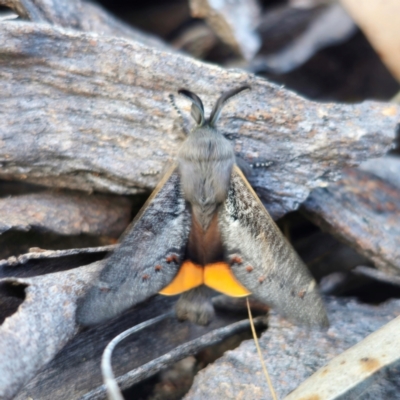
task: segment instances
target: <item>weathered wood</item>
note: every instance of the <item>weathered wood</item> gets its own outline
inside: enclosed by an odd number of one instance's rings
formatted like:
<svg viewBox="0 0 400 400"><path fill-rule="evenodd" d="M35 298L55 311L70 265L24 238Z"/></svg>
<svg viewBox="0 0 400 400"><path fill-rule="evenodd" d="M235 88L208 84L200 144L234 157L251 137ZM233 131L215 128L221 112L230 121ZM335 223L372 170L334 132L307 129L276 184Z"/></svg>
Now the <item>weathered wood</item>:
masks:
<svg viewBox="0 0 400 400"><path fill-rule="evenodd" d="M177 37L173 39L172 44L175 48L195 58L200 59L205 58L211 49L218 44L218 38L208 25L207 25L201 21L196 21L185 28Z"/></svg>
<svg viewBox="0 0 400 400"><path fill-rule="evenodd" d="M335 3L328 7L314 19L303 33L295 37L293 41L276 53L263 56L258 56L246 67L251 71L257 72L264 71L281 74L289 72L303 64L309 59L318 51L325 47L343 42L350 38L357 30L356 25L339 3Z"/></svg>
<svg viewBox="0 0 400 400"><path fill-rule="evenodd" d="M117 381L122 389L127 389L136 383L158 372L162 369L167 367L189 355L198 353L202 349L214 345L233 335L244 331L250 329L250 325L248 320L241 320L230 325L211 330L202 336L180 345L166 354L135 369L119 377ZM82 396L81 400L97 400L106 398L106 394L104 385ZM254 323L256 327L266 327L266 320L262 317L254 318Z"/></svg>
<svg viewBox="0 0 400 400"><path fill-rule="evenodd" d="M258 30L262 39L262 45L259 54L268 54L275 53L281 50L292 42L294 38L301 36L316 19L326 10L327 6L319 6L307 8L299 8L295 7L290 3L279 4L263 13L260 19Z"/></svg>
<svg viewBox="0 0 400 400"><path fill-rule="evenodd" d="M348 169L341 180L325 188L320 188L313 191L306 202L302 205L302 209L311 220L325 230L355 249L361 254L374 263L376 267L385 272L400 276L400 249L399 245L400 227L400 189L368 172L355 169Z"/></svg>
<svg viewBox="0 0 400 400"><path fill-rule="evenodd" d="M285 398L285 400L297 400L300 398L307 398L312 399L316 396L328 400L354 399L361 398L364 393L369 389L371 385L382 378L388 370L395 371L400 367L400 340L398 334L400 327L400 317L397 317L387 324L367 337L362 341L331 360L322 368L316 372ZM375 391L376 394L370 397L376 399L380 398L383 400L392 396L387 397Z"/></svg>
<svg viewBox="0 0 400 400"><path fill-rule="evenodd" d="M0 175L55 186L122 193L136 193L153 188L160 179L166 163L174 158L181 142L181 130L167 96L184 86L203 97L207 110L222 90L250 83L252 90L226 106L219 125L221 132L231 138L237 154L250 163L267 163L268 167L256 168L250 181L275 218L298 207L312 189L339 177L341 168L382 154L390 147L400 112L400 106L368 102L354 105L320 104L305 100L262 79L238 70L227 70L199 62L181 55L162 52L127 40L69 31L46 25L4 22L0 30L0 40L4 44L0 50L0 84L2 88L0 103L1 130L0 135ZM189 105L181 99L178 103L188 111Z"/></svg>
<svg viewBox="0 0 400 400"><path fill-rule="evenodd" d="M42 192L28 195L6 197L0 200L0 234L12 229L16 230L27 231L31 229L41 231L48 231L64 235L78 235L83 233L91 235L103 235L113 237L119 237L129 223L131 216L131 205L128 199L115 196L99 195L93 195L89 196L81 193Z"/></svg>
<svg viewBox="0 0 400 400"><path fill-rule="evenodd" d="M400 286L400 277L387 274L385 272L369 267L361 265L359 265L353 270L355 274L358 274L364 276L369 277L380 282L386 283L391 285Z"/></svg>
<svg viewBox="0 0 400 400"><path fill-rule="evenodd" d="M148 46L166 50L173 51L168 45L159 39L149 34L145 34L117 19L108 13L100 6L91 2L79 0L0 0L0 4L8 7L12 9L23 19L38 23L47 23L57 25L61 27L90 32L95 32L101 35L123 37L142 43Z"/></svg>
<svg viewBox="0 0 400 400"><path fill-rule="evenodd" d="M98 248L76 249L57 251L42 251L35 249L30 253L0 262L0 302L0 344L1 351L0 364L0 397L6 399L13 397L20 388L35 376L22 390L16 398L65 399L76 399L93 390L93 396L104 396L104 390L95 390L101 383L100 358L105 345L117 334L129 327L171 309L176 301L176 297L157 296L128 311L121 316L100 326L79 333L75 321L75 309L80 297L87 291L93 279L102 268L103 262L99 261L81 267L82 262L97 260L116 246L106 246ZM242 313L227 313L219 310L225 309L224 304L219 304L214 320L206 327L180 322L174 317L119 345L113 364L117 375L125 375L121 379L125 387L154 373L176 361L209 345L209 339L214 342L248 328L248 322L236 323L243 317ZM167 353L162 359L145 366L148 361ZM268 310L264 307L260 310L264 315ZM72 339L68 346L62 347ZM175 350L178 345L184 346ZM49 365L42 369L53 358Z"/></svg>
<svg viewBox="0 0 400 400"><path fill-rule="evenodd" d="M1 351L0 364L0 398L11 399L24 384L30 379L47 363L52 359L55 355L77 332L78 327L75 322L75 313L77 298L84 293L94 276L103 265L100 261L87 266L67 271L30 278L7 278L0 280L0 284L10 292L14 289L16 296L21 296L21 290L25 297L14 314L3 315L4 321L0 327L0 347ZM12 298L9 292L5 301Z"/></svg>
<svg viewBox="0 0 400 400"><path fill-rule="evenodd" d="M17 257L12 256L4 260L0 260L0 278L13 277L23 278L41 275L48 273L53 273L75 268L92 263L101 259L109 252L115 249L116 245L111 245L107 246L86 248L79 248L63 250L47 250L34 248L30 249L29 253L24 254Z"/></svg>
<svg viewBox="0 0 400 400"><path fill-rule="evenodd" d="M259 340L263 356L279 399L282 399L307 378L333 358L362 340L368 335L380 328L398 315L400 300L395 300L376 306L361 304L353 300L327 298L327 310L331 325L327 332L313 331L290 324L271 312L269 320L269 328ZM237 349L232 350L198 373L189 392L183 399L187 400L220 399L233 399L242 398L270 400L271 397L253 340L244 341ZM399 377L398 368L394 365L381 374L375 375L375 382L371 379L364 382L364 390L368 390L371 399L378 400L392 399L398 393ZM364 359L360 367L365 366L363 377L380 367L376 364ZM347 368L345 363L340 370L344 383L347 378ZM297 396L295 400L304 399L318 399L314 396ZM339 388L331 381L327 381L327 388ZM392 340L399 342L397 334L392 334ZM398 357L398 352L392 351L390 357ZM356 399L358 395L341 398ZM368 371L368 366L374 366ZM322 395L321 399L328 398Z"/></svg>
<svg viewBox="0 0 400 400"><path fill-rule="evenodd" d="M376 159L371 159L366 161L360 165L360 169L371 173L377 176L395 186L400 189L400 159L399 155L389 155Z"/></svg>
<svg viewBox="0 0 400 400"><path fill-rule="evenodd" d="M298 240L292 241L292 245L310 270L318 282L322 277L335 272L348 272L359 265L364 265L368 264L368 260L352 248L348 246L336 239L331 235L325 232L318 231L308 237L305 233L302 238Z"/></svg>
<svg viewBox="0 0 400 400"><path fill-rule="evenodd" d="M244 58L248 60L252 59L259 49L261 45L261 41L256 29L260 13L260 8L256 0L222 0L217 1L209 0L189 0L192 16L196 18L204 18L217 35L237 53Z"/></svg>

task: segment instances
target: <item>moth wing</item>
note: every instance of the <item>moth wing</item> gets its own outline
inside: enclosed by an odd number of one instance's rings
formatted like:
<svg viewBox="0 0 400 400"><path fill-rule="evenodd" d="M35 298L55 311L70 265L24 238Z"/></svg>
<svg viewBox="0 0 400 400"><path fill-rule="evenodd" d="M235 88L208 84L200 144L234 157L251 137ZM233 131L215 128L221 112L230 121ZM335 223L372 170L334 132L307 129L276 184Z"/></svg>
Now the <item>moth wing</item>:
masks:
<svg viewBox="0 0 400 400"><path fill-rule="evenodd" d="M180 178L175 165L165 176L156 188L125 233L119 246L106 260L104 269L100 273L98 280L83 299L79 306L77 313L77 321L83 325L92 325L113 317L130 307L157 293L171 281L177 273L183 260L191 223L191 216L181 192Z"/></svg>
<svg viewBox="0 0 400 400"><path fill-rule="evenodd" d="M327 326L328 322L323 303L318 293L316 283L304 264L278 228L239 168L235 166L233 170L227 199L219 211L219 226L227 259L236 278L257 298L275 308L286 317L296 323L312 326Z"/></svg>

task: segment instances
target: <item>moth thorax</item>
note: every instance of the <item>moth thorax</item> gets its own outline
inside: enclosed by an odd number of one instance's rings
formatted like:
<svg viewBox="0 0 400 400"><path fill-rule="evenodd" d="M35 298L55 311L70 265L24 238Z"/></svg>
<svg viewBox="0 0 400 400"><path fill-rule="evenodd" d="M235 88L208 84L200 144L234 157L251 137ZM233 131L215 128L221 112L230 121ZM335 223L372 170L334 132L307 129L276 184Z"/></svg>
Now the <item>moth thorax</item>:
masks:
<svg viewBox="0 0 400 400"><path fill-rule="evenodd" d="M178 161L182 187L185 199L200 210L204 208L204 212L211 215L216 208L226 199L229 187L230 179L235 158L233 150L230 143L221 135L212 131L200 136L202 137L187 140L179 153Z"/></svg>
<svg viewBox="0 0 400 400"><path fill-rule="evenodd" d="M213 215L217 210L220 204L224 202L227 197L232 169L234 164L233 160L201 162L193 162L185 160L181 160L180 165L180 170L182 189L184 197L191 204L192 209L201 225L206 229Z"/></svg>

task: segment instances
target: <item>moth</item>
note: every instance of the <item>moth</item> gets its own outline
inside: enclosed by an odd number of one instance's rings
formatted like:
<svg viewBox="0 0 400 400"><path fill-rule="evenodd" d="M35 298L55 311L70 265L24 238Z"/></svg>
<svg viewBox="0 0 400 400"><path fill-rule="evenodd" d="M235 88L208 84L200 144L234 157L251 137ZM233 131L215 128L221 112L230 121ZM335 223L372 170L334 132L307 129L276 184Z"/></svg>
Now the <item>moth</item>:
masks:
<svg viewBox="0 0 400 400"><path fill-rule="evenodd" d="M92 325L113 317L130 307L158 293L165 295L181 295L175 307L178 319L187 319L198 324L208 324L214 313L208 287L229 296L242 297L251 295L277 309L282 315L296 323L311 326L326 326L328 322L323 304L317 290L316 283L299 257L277 227L238 166L231 143L216 128L221 111L226 101L249 87L243 86L221 94L207 120L202 101L197 95L185 89L178 92L192 102L191 114L197 126L188 134L179 151L176 162L165 175L136 217L117 248L108 258L98 280L88 292L79 306L77 313L78 322L84 325Z"/></svg>

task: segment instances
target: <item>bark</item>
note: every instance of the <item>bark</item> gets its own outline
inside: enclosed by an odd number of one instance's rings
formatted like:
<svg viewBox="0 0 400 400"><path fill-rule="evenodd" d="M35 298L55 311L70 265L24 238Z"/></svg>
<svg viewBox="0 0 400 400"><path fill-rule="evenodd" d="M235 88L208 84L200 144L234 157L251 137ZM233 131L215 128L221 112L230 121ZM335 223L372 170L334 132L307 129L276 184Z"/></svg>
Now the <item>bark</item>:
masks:
<svg viewBox="0 0 400 400"><path fill-rule="evenodd" d="M231 140L237 156L254 166L250 181L275 219L296 209L313 188L324 187L338 179L344 167L353 166L368 158L382 156L391 146L400 114L400 106L373 102L352 105L315 103L304 99L263 79L239 70L229 70L203 63L174 52L162 42L136 32L109 16L97 6L77 0L66 1L44 0L2 0L27 21L0 23L0 83L2 90L0 101L0 177L64 188L122 194L135 194L151 190L161 178L166 165L173 160L183 139L182 128L167 98L184 86L200 95L209 111L221 92L247 83L253 89L226 106L219 124L220 131ZM0 349L0 397L11 398L30 380L34 379L18 394L19 398L75 398L88 392L103 395L98 367L101 352L106 342L122 330L170 307L174 299L154 298L103 326L80 332L75 322L75 309L80 297L85 294L103 264L101 260L111 248L58 251L33 250L30 254L0 262ZM123 385L132 384L132 375L143 377L221 337L219 327L236 321L221 317L206 329L171 321L139 336L134 349L126 342L115 359L117 374L123 374ZM19 226L24 229L34 225L60 232L64 222L37 215L44 198L40 194L25 196L29 203L22 206L13 198L13 212L6 198L1 202L9 217L24 213L25 220L3 220L3 229ZM360 241L347 226L354 223L349 215L341 239L353 244L360 243L364 253L384 269L398 271L393 246L387 252L376 239L368 239L369 227L357 226ZM370 178L356 181L357 185L370 185L378 204L367 204L366 211L385 226L396 211L397 198L392 189ZM335 217L344 211L345 195L353 196L359 207L353 214L362 222L363 196L339 183L336 200L342 209L333 208ZM101 220L116 211L103 209L103 213L95 210L93 233L112 232L112 225ZM87 231L84 220L78 216L83 206L64 224L73 234ZM342 228L336 218L332 221L329 207L317 213L337 230ZM138 372L129 372L151 359L159 357L166 349L168 354ZM390 235L377 228L371 233L388 242ZM189 114L189 103L179 98L177 105ZM225 328L223 336L235 332L238 325ZM247 378L241 370L239 378L229 381L236 384ZM35 198L39 202L33 212L26 212ZM57 202L63 200L58 197L51 207L58 218ZM327 197L326 208L335 196L333 192ZM249 379L256 391L253 370ZM296 331L304 341L310 335ZM252 360L248 370L260 364ZM349 331L346 337L357 340ZM296 329L290 326L290 336ZM34 213L35 219L26 219ZM314 339L310 348L316 348Z"/></svg>
<svg viewBox="0 0 400 400"><path fill-rule="evenodd" d="M27 231L31 229L41 231L51 232L63 235L76 235L83 234L119 237L129 223L131 216L131 205L128 199L115 196L99 195L88 196L81 193L62 193L43 192L0 199L0 234L12 229L13 230Z"/></svg>
<svg viewBox="0 0 400 400"><path fill-rule="evenodd" d="M105 398L100 371L100 358L106 344L115 336L127 328L168 311L173 307L176 298L157 296L128 311L113 320L89 330L80 331L75 321L75 310L80 297L84 295L103 266L103 261L95 261L104 256L114 246L106 246L98 248L74 249L59 251L42 251L38 249L17 258L13 257L0 263L0 310L0 346L2 353L0 360L0 398L11 399L18 393L17 399L35 398L46 399L77 399L84 395L88 398ZM249 321L240 321L243 314L217 312L215 319L206 327L180 322L174 317L149 328L118 346L113 362L114 370L121 384L125 388L155 373L181 359L236 333L249 329ZM255 320L259 327L265 327L265 318ZM93 264L81 266L85 261ZM218 309L227 307L220 303ZM258 310L265 314L267 309Z"/></svg>
<svg viewBox="0 0 400 400"><path fill-rule="evenodd" d="M250 181L275 219L297 208L312 188L323 186L339 177L342 168L382 154L390 148L400 113L400 106L369 102L354 105L334 104L320 104L308 101L262 79L238 70L227 70L196 61L179 54L167 53L124 39L66 30L48 25L25 23L3 22L0 31L0 38L4 45L0 50L0 82L2 89L0 115L3 122L0 134L0 176L53 186L127 194L151 190L161 178L165 165L174 158L182 140L182 133L167 96L184 86L203 98L208 110L222 91L248 83L253 89L226 106L219 125L220 132L231 138L237 155L249 163L262 166L255 169ZM188 103L180 100L177 104L189 111Z"/></svg>
<svg viewBox="0 0 400 400"><path fill-rule="evenodd" d="M388 387L393 386L398 379L391 379L390 374L396 373L400 365L400 342L398 338L398 331L400 327L400 316L390 322L332 360L326 365L315 373L285 398L285 400L295 400L301 398L311 398L319 396L327 400L337 400L345 398L355 398L363 396L368 389L370 398L381 399L393 397L390 394L393 389ZM378 381L382 387L386 384L386 396L370 386L377 386ZM345 365L346 374L343 374L343 365Z"/></svg>
<svg viewBox="0 0 400 400"><path fill-rule="evenodd" d="M2 316L4 321L0 327L0 346L2 353L0 360L0 398L11 399L16 393L29 379L33 378L42 367L52 359L55 355L77 332L77 328L75 321L75 313L77 298L84 293L94 275L98 272L102 265L100 261L86 267L67 271L30 278L6 278L1 281ZM23 301L15 311L15 298Z"/></svg>
<svg viewBox="0 0 400 400"><path fill-rule="evenodd" d="M264 56L258 56L246 67L253 72L267 71L272 73L281 74L292 71L302 65L320 50L326 47L346 41L356 32L357 28L351 17L347 14L340 4L337 3L330 6L318 15L305 31L301 35L297 35L295 39L278 52Z"/></svg>
<svg viewBox="0 0 400 400"><path fill-rule="evenodd" d="M66 28L70 28L83 31L91 32L95 32L101 35L123 37L142 43L148 46L162 49L172 51L170 47L159 39L149 34L145 34L125 24L121 21L109 14L100 6L91 2L79 0L0 0L0 4L12 9L23 19L38 23L47 23Z"/></svg>
<svg viewBox="0 0 400 400"><path fill-rule="evenodd" d="M224 0L220 1L206 0L190 0L190 4L192 16L196 18L204 18L221 40L231 47L233 51L248 60L252 59L259 49L261 45L261 40L256 30L260 13L260 9L256 0Z"/></svg>
<svg viewBox="0 0 400 400"><path fill-rule="evenodd" d="M16 257L12 256L7 259L0 260L0 278L15 277L21 278L32 277L49 273L59 272L95 262L103 258L110 251L116 248L115 244L106 246L85 248L79 248L63 250L46 250L38 248L31 248L28 253Z"/></svg>
<svg viewBox="0 0 400 400"><path fill-rule="evenodd" d="M399 364L398 355L399 341L397 331L399 322L398 318L386 326L383 326L398 315L399 300L392 300L377 306L365 305L350 299L332 299L327 299L327 310L331 325L327 332L315 331L292 325L272 313L269 319L269 328L259 340L263 356L276 392L279 399L316 399L356 399L364 390L364 397L368 392L368 399L383 400L396 397L398 393L399 377ZM259 358L253 340L244 341L237 349L227 353L203 370L198 373L189 392L183 399L187 400L220 399L233 399L242 398L270 400L271 397L265 377L262 372ZM297 390L291 394L303 381L301 395ZM316 375L305 381L315 371ZM336 396L328 397L333 392Z"/></svg>
<svg viewBox="0 0 400 400"><path fill-rule="evenodd" d="M198 353L203 348L210 347L235 334L248 330L250 326L248 320L242 320L227 326L216 329L209 332L198 338L183 344L175 348L166 354L156 359L151 361L144 365L119 377L117 381L122 390L130 387L134 384L158 372L162 369L167 367L189 355ZM81 397L82 400L91 400L106 399L106 394L104 386L100 386ZM256 327L265 326L267 322L262 317L254 318L254 323Z"/></svg>
<svg viewBox="0 0 400 400"><path fill-rule="evenodd" d="M302 209L311 220L323 229L354 248L361 254L373 262L376 267L389 274L400 275L400 249L398 243L398 239L400 235L400 190L395 186L368 172L355 169L348 169L341 180L327 187L314 190L306 202L302 205Z"/></svg>

